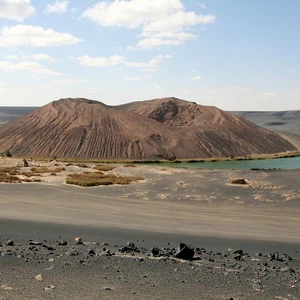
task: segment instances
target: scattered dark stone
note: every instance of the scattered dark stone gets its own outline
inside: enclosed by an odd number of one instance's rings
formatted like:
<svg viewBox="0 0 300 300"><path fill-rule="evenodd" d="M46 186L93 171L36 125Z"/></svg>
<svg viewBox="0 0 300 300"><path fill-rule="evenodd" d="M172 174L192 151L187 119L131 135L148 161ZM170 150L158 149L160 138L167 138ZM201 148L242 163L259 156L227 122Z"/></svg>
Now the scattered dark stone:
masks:
<svg viewBox="0 0 300 300"><path fill-rule="evenodd" d="M88 254L92 256L96 254L94 249L90 249L88 252Z"/></svg>
<svg viewBox="0 0 300 300"><path fill-rule="evenodd" d="M274 260L279 261L281 261L284 260L280 257L278 252L273 252L275 253L271 253L269 256L269 257L271 261Z"/></svg>
<svg viewBox="0 0 300 300"><path fill-rule="evenodd" d="M134 243L132 242L127 242L127 246L128 248L132 248L132 249L136 248Z"/></svg>
<svg viewBox="0 0 300 300"><path fill-rule="evenodd" d="M5 244L7 246L14 246L15 245L13 240L8 239Z"/></svg>
<svg viewBox="0 0 300 300"><path fill-rule="evenodd" d="M295 273L295 270L289 267L283 267L285 268L281 268L281 272Z"/></svg>
<svg viewBox="0 0 300 300"><path fill-rule="evenodd" d="M180 244L176 251L175 256L177 258L187 260L192 260L194 256L195 253L193 248L188 247L186 244L182 243L180 243Z"/></svg>
<svg viewBox="0 0 300 300"><path fill-rule="evenodd" d="M75 250L70 250L66 252L66 255L69 256L78 256L79 254L79 252Z"/></svg>
<svg viewBox="0 0 300 300"><path fill-rule="evenodd" d="M233 257L235 260L241 260L242 259L242 255L240 254L234 254Z"/></svg>
<svg viewBox="0 0 300 300"><path fill-rule="evenodd" d="M102 248L105 249L105 250L100 251L102 252L97 253L98 258L99 257L106 256L110 256L114 255L114 253L112 254L109 249Z"/></svg>
<svg viewBox="0 0 300 300"><path fill-rule="evenodd" d="M237 184L244 185L248 183L244 180L246 179L239 178L237 179L235 179L231 181L231 184Z"/></svg>
<svg viewBox="0 0 300 300"><path fill-rule="evenodd" d="M244 255L244 254L243 250L239 249L237 251L236 249L233 253L235 254L239 254Z"/></svg>
<svg viewBox="0 0 300 300"><path fill-rule="evenodd" d="M122 247L120 250L120 252L124 252L122 253L126 252L127 253L132 252L136 252L137 250L137 249L134 243L131 242L127 242L127 245Z"/></svg>
<svg viewBox="0 0 300 300"><path fill-rule="evenodd" d="M39 246L44 244L42 242L34 241L29 241L29 245Z"/></svg>
<svg viewBox="0 0 300 300"><path fill-rule="evenodd" d="M282 257L284 259L289 260L287 261L292 261L292 258L287 254L283 254Z"/></svg>
<svg viewBox="0 0 300 300"><path fill-rule="evenodd" d="M83 245L83 242L81 237L77 237L76 239L75 237L75 244L78 245Z"/></svg>
<svg viewBox="0 0 300 300"><path fill-rule="evenodd" d="M58 246L67 246L68 245L67 241L63 240L61 241L59 241L57 245Z"/></svg>
<svg viewBox="0 0 300 300"><path fill-rule="evenodd" d="M261 291L263 287L261 281L259 280L255 280L254 284L253 285L253 289L257 291Z"/></svg>
<svg viewBox="0 0 300 300"><path fill-rule="evenodd" d="M152 246L151 251L152 256L156 257L160 255L160 249L156 248L157 247L153 247Z"/></svg>

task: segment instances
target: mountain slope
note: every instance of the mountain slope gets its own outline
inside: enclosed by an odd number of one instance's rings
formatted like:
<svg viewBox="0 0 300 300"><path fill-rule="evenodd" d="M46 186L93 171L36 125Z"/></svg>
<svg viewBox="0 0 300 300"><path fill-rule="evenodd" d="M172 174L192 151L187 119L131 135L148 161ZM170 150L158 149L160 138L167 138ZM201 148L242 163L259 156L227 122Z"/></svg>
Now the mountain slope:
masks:
<svg viewBox="0 0 300 300"><path fill-rule="evenodd" d="M295 150L294 146L276 134L255 125L238 116L230 114L213 107L207 107L174 98L165 98L151 101L137 102L126 105L111 107L99 102L85 99L63 99L55 101L0 127L0 153L8 150L14 155L26 155L52 157L82 157L131 159L168 158L175 157L180 158L221 157L233 155L235 156L265 153L274 153Z"/></svg>

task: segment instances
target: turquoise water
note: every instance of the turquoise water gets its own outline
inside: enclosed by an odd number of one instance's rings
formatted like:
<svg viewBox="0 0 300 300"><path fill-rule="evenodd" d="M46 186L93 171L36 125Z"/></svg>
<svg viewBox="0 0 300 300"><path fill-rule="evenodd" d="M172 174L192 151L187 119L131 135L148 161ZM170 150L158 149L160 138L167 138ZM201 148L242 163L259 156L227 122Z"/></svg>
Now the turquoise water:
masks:
<svg viewBox="0 0 300 300"><path fill-rule="evenodd" d="M164 165L168 166L186 168L193 168L216 169L232 169L247 170L255 168L262 169L272 169L276 168L281 169L295 169L300 168L300 157L292 157L288 158L268 159L260 160L256 160L234 161L227 161L205 162L181 163L168 163L164 164L164 163L159 164L160 166Z"/></svg>

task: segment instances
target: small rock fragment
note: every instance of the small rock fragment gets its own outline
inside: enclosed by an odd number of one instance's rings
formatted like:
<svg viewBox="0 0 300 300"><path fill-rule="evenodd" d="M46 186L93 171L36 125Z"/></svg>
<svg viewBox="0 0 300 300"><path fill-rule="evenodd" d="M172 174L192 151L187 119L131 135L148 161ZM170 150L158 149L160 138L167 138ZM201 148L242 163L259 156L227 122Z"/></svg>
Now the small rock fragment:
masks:
<svg viewBox="0 0 300 300"><path fill-rule="evenodd" d="M15 245L13 240L8 239L5 244L7 246L14 246Z"/></svg>
<svg viewBox="0 0 300 300"><path fill-rule="evenodd" d="M43 243L42 242L34 241L29 241L29 245L40 246L38 245L43 245Z"/></svg>
<svg viewBox="0 0 300 300"><path fill-rule="evenodd" d="M88 252L88 254L92 256L96 254L94 249L90 249Z"/></svg>
<svg viewBox="0 0 300 300"><path fill-rule="evenodd" d="M42 281L43 279L41 274L39 274L35 276L35 279L38 281Z"/></svg>
<svg viewBox="0 0 300 300"><path fill-rule="evenodd" d="M49 285L43 289L45 290L43 291L48 291L52 290L56 288L54 285Z"/></svg>
<svg viewBox="0 0 300 300"><path fill-rule="evenodd" d="M2 286L1 284L1 289L4 290L9 291L7 290L12 290L12 287L8 286L7 284L3 284Z"/></svg>
<svg viewBox="0 0 300 300"><path fill-rule="evenodd" d="M83 244L82 239L81 237L77 237L76 239L75 237L75 241L77 245L79 245Z"/></svg>
<svg viewBox="0 0 300 300"><path fill-rule="evenodd" d="M194 249L189 247L185 244L184 243L180 243L180 244L176 251L175 256L177 258L183 259L186 260L192 260L195 252L194 253Z"/></svg>
<svg viewBox="0 0 300 300"><path fill-rule="evenodd" d="M67 241L63 240L61 241L59 241L57 245L60 246L67 246L68 245ZM76 239L75 240L76 242Z"/></svg>
<svg viewBox="0 0 300 300"><path fill-rule="evenodd" d="M248 183L244 180L246 179L240 178L236 179L233 179L231 182L231 184L237 184L244 185Z"/></svg>
<svg viewBox="0 0 300 300"><path fill-rule="evenodd" d="M152 246L151 251L152 256L156 257L160 255L160 249L156 248L157 247L153 247Z"/></svg>
<svg viewBox="0 0 300 300"><path fill-rule="evenodd" d="M295 270L289 267L283 267L285 268L281 268L281 272L284 272L295 273Z"/></svg>
<svg viewBox="0 0 300 300"><path fill-rule="evenodd" d="M234 254L233 257L235 260L241 260L242 259L242 255L240 254Z"/></svg>
<svg viewBox="0 0 300 300"><path fill-rule="evenodd" d="M131 248L133 248L131 249L136 248L134 243L132 242L127 242L127 247Z"/></svg>

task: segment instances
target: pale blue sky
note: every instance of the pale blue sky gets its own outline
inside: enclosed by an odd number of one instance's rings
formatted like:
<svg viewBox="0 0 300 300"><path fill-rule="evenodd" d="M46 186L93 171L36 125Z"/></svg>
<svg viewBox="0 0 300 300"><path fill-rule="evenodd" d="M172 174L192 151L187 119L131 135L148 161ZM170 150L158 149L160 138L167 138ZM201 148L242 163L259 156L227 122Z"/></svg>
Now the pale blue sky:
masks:
<svg viewBox="0 0 300 300"><path fill-rule="evenodd" d="M300 109L300 41L299 37L300 23L300 1L296 0L199 0L117 0L113 1L81 0L58 1L54 0L0 0L0 106L39 106L63 97L83 97L97 100L112 105L133 101L172 96L196 102L203 105L213 105L225 110L281 110Z"/></svg>

